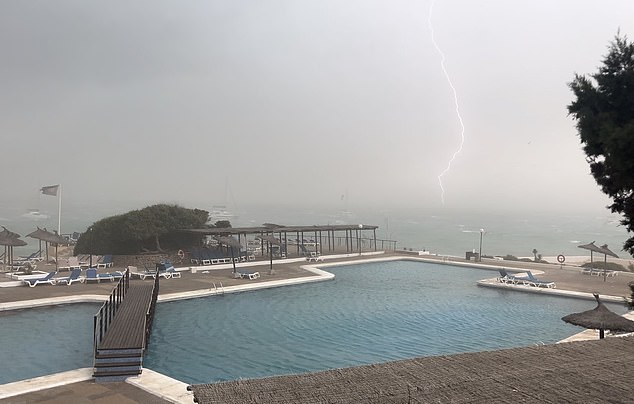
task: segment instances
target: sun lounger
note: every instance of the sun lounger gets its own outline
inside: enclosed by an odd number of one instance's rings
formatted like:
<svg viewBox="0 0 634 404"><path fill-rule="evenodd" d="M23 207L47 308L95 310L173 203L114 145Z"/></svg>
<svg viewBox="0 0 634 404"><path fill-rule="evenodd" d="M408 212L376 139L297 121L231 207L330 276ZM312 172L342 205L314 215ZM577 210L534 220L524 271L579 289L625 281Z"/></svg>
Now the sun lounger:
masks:
<svg viewBox="0 0 634 404"><path fill-rule="evenodd" d="M94 268L90 268L86 270L86 274L85 281L88 282L92 281L96 281L99 283L103 280L114 281L115 277L112 274L108 273L97 273L97 270Z"/></svg>
<svg viewBox="0 0 634 404"><path fill-rule="evenodd" d="M527 279L528 281L528 277L512 275L508 273L505 269L498 269L500 275L501 276L497 278L497 280L502 283L513 284L524 283Z"/></svg>
<svg viewBox="0 0 634 404"><path fill-rule="evenodd" d="M113 266L113 258L111 254L108 254L101 257L101 260L97 262L97 268L108 268Z"/></svg>
<svg viewBox="0 0 634 404"><path fill-rule="evenodd" d="M605 275L607 277L611 277L615 276L619 273L618 272L613 270L606 270L594 268L582 268L581 273L587 275L593 276L597 276L597 277Z"/></svg>
<svg viewBox="0 0 634 404"><path fill-rule="evenodd" d="M58 261L58 265L57 267L58 271L65 270L72 271L70 270L77 269L81 269L79 258L77 257L71 256L73 257L63 258L59 258Z"/></svg>
<svg viewBox="0 0 634 404"><path fill-rule="evenodd" d="M39 278L35 279L24 279L23 282L30 287L34 287L40 284L47 284L54 285L55 283L54 277L57 272L55 271L51 271L44 277Z"/></svg>
<svg viewBox="0 0 634 404"><path fill-rule="evenodd" d="M71 283L78 282L83 283L84 279L81 275L81 269L76 268L72 270L70 275L66 277L55 278L55 284L60 285L64 284L69 286L73 284Z"/></svg>
<svg viewBox="0 0 634 404"><path fill-rule="evenodd" d="M555 282L542 280L537 279L531 272L532 271L526 271L528 276L528 279L523 282L531 286L538 287L555 288L556 286Z"/></svg>
<svg viewBox="0 0 634 404"><path fill-rule="evenodd" d="M260 274L258 271L250 270L237 270L236 272L237 276L243 279L247 279L252 280L260 278Z"/></svg>
<svg viewBox="0 0 634 404"><path fill-rule="evenodd" d="M44 259L41 255L41 251L36 251L26 257L19 257L18 259L14 260L14 263L24 263L28 262L33 263L43 261Z"/></svg>
<svg viewBox="0 0 634 404"><path fill-rule="evenodd" d="M165 273L169 275L169 276L170 277L165 279L174 278L181 278L181 273L176 270L176 269L171 262L167 261L166 260L163 264Z"/></svg>
<svg viewBox="0 0 634 404"><path fill-rule="evenodd" d="M192 264L199 265L201 264L202 259L200 250L192 250L190 253L190 261Z"/></svg>
<svg viewBox="0 0 634 404"><path fill-rule="evenodd" d="M318 253L313 251L309 251L302 243L300 246L303 254L308 262L315 261L315 262L319 261L323 261L323 257L319 254Z"/></svg>
<svg viewBox="0 0 634 404"><path fill-rule="evenodd" d="M130 272L130 276L136 276L141 279L144 280L148 278L150 278L154 279L156 275L156 270L152 270L146 269L143 271L138 271L138 268L133 266L128 266L128 268ZM171 276L171 274L163 273L164 274L159 274L159 277L164 277L162 278L169 279Z"/></svg>
<svg viewBox="0 0 634 404"><path fill-rule="evenodd" d="M170 261L163 261L165 262L158 263L156 267L158 271L160 277L167 279L174 278L181 278L180 272L178 272ZM149 272L146 268L146 272Z"/></svg>

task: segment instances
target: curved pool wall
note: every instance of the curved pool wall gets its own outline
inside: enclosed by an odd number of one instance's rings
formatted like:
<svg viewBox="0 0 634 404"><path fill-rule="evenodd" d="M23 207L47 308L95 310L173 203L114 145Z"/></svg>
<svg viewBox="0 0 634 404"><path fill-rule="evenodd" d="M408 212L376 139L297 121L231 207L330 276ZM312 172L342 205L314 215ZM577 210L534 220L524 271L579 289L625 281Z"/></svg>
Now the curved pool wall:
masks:
<svg viewBox="0 0 634 404"><path fill-rule="evenodd" d="M582 330L559 320L563 315L588 309L592 304L584 301L477 287L476 281L490 276L491 272L445 265L406 261L382 260L374 263L327 267L337 275L334 281L160 304L144 366L189 383L194 383L313 371L410 357L502 348L557 341ZM74 304L64 306L0 312L0 338L3 342L0 363L7 364L0 373L0 384L67 370L92 366L92 318L99 305L92 304ZM626 311L620 306L611 306L613 310Z"/></svg>
<svg viewBox="0 0 634 404"><path fill-rule="evenodd" d="M434 263L408 261L384 261L365 264L329 267L329 271L336 275L334 281L204 299L165 303L159 307L144 366L187 383L202 383L308 372L422 356L497 349L556 342L581 330L560 320L563 315L592 308L594 304L582 300L530 294L476 286L477 280L490 276L491 272Z"/></svg>

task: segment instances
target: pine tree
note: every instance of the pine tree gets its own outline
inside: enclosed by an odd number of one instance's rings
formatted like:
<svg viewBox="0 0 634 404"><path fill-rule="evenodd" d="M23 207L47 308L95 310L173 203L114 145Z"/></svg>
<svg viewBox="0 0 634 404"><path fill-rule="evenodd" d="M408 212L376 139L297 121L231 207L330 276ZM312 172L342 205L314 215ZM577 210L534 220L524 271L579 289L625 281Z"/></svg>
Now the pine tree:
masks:
<svg viewBox="0 0 634 404"><path fill-rule="evenodd" d="M610 44L608 54L604 58L598 72L588 77L577 74L569 85L576 98L568 107L568 111L576 121L577 130L593 176L600 187L614 202L609 206L611 211L623 215L622 223L630 233L634 231L634 44L628 41L626 36L621 37L619 33ZM634 236L624 243L624 249L634 256Z"/></svg>

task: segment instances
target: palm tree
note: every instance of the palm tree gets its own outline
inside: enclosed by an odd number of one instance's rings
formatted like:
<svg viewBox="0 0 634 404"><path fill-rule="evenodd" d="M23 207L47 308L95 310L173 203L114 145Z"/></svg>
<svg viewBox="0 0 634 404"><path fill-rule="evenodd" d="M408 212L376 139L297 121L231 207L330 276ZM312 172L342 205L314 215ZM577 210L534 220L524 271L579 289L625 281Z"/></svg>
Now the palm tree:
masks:
<svg viewBox="0 0 634 404"><path fill-rule="evenodd" d="M532 252L534 255L534 260L536 263L538 259L537 252L538 254L538 250L537 249L533 249Z"/></svg>

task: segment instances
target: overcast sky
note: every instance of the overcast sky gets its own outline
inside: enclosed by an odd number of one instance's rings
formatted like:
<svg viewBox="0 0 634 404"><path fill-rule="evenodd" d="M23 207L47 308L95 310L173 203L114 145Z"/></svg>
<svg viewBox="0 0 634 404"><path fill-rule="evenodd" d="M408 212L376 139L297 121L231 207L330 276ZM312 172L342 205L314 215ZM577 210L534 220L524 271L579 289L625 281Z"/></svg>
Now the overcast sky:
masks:
<svg viewBox="0 0 634 404"><path fill-rule="evenodd" d="M43 1L3 0L0 4L0 110L2 203L29 206L41 186L62 183L65 200L88 203L97 199L139 201L140 207L162 201L204 208L226 202L225 183L237 203L338 204L347 192L350 205L442 207L438 176L460 144L460 130L452 93L441 69L439 54L432 44L429 25L431 1L348 0L264 1ZM605 206L608 202L592 179L571 118L566 113L573 96L567 85L577 73L595 73L617 30L634 40L634 2L630 0L569 1L469 1L437 0L431 18L437 44L446 56L445 65L455 88L465 128L464 147L443 179L445 207L478 206L494 209L505 206L540 210Z"/></svg>

